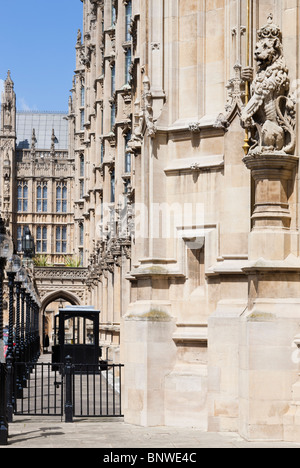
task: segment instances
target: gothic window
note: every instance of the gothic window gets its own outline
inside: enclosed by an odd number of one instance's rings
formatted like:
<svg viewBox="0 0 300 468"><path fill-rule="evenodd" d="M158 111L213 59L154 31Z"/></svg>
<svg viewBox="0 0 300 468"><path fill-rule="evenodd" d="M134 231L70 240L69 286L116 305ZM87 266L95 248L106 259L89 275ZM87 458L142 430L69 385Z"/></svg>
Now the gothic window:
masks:
<svg viewBox="0 0 300 468"><path fill-rule="evenodd" d="M80 223L79 226L79 245L82 246L84 245L84 227L83 223Z"/></svg>
<svg viewBox="0 0 300 468"><path fill-rule="evenodd" d="M67 251L67 227L65 226L59 227L61 226L57 226L56 229L56 253L66 253Z"/></svg>
<svg viewBox="0 0 300 468"><path fill-rule="evenodd" d="M116 114L116 107L114 102L113 101L111 108L111 129L112 131L115 124Z"/></svg>
<svg viewBox="0 0 300 468"><path fill-rule="evenodd" d="M56 189L56 212L59 213L67 213L67 187L66 183L58 183Z"/></svg>
<svg viewBox="0 0 300 468"><path fill-rule="evenodd" d="M115 202L115 172L114 169L111 173L111 203Z"/></svg>
<svg viewBox="0 0 300 468"><path fill-rule="evenodd" d="M80 112L80 129L83 130L84 130L84 124L85 116L84 109L81 109Z"/></svg>
<svg viewBox="0 0 300 468"><path fill-rule="evenodd" d="M84 195L84 184L85 168L85 164L84 155L80 155L80 169L79 173L80 177L79 183L80 193L80 199L82 199Z"/></svg>
<svg viewBox="0 0 300 468"><path fill-rule="evenodd" d="M80 155L80 177L84 177L85 173L85 166L84 155Z"/></svg>
<svg viewBox="0 0 300 468"><path fill-rule="evenodd" d="M80 93L80 130L84 130L85 117L85 113L84 109L85 105L85 89L84 84L81 84Z"/></svg>
<svg viewBox="0 0 300 468"><path fill-rule="evenodd" d="M83 199L84 195L84 181L82 178L79 182L80 195L80 199Z"/></svg>
<svg viewBox="0 0 300 468"><path fill-rule="evenodd" d="M43 212L47 212L47 204L48 192L47 183L39 183L37 186L37 212L39 213Z"/></svg>
<svg viewBox="0 0 300 468"><path fill-rule="evenodd" d="M131 20L132 16L132 1L130 0L128 0L125 9L125 41L127 42L131 40L130 29Z"/></svg>
<svg viewBox="0 0 300 468"><path fill-rule="evenodd" d="M111 95L113 96L115 92L115 75L116 69L114 64L111 68Z"/></svg>
<svg viewBox="0 0 300 468"><path fill-rule="evenodd" d="M83 85L81 88L81 107L84 107L85 105L85 89Z"/></svg>
<svg viewBox="0 0 300 468"><path fill-rule="evenodd" d="M131 48L127 49L125 56L125 83L128 84L131 78L130 74L130 70L132 58Z"/></svg>
<svg viewBox="0 0 300 468"><path fill-rule="evenodd" d="M125 173L131 173L131 154L128 150L127 146L129 141L130 141L131 137L131 133L128 133L125 138Z"/></svg>
<svg viewBox="0 0 300 468"><path fill-rule="evenodd" d="M47 227L42 227L38 226L36 232L36 249L38 253L46 253L47 251Z"/></svg>
<svg viewBox="0 0 300 468"><path fill-rule="evenodd" d="M17 191L17 208L18 212L27 212L28 210L28 183L25 181L19 181Z"/></svg>
<svg viewBox="0 0 300 468"><path fill-rule="evenodd" d="M112 1L112 16L111 14L112 20L112 26L114 26L116 22L116 9L114 5L113 0Z"/></svg>

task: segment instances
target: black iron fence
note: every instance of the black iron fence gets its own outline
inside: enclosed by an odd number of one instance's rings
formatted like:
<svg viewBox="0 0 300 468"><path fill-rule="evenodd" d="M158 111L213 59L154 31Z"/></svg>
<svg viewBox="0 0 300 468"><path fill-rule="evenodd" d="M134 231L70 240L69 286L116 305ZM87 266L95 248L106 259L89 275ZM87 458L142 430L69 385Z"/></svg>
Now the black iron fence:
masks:
<svg viewBox="0 0 300 468"><path fill-rule="evenodd" d="M15 365L14 393L15 397L12 403L14 415L49 416L65 416L66 422L72 422L75 417L122 417L121 390L122 369L124 365L118 364L107 365L104 370L102 365L72 365L71 360L64 364L36 363L31 367L27 364L19 363ZM26 387L21 389L18 386L17 376L19 366L25 366L29 373Z"/></svg>
<svg viewBox="0 0 300 468"><path fill-rule="evenodd" d="M7 396L6 391L7 373L6 364L0 362L0 446L7 445L8 433L7 410Z"/></svg>
<svg viewBox="0 0 300 468"><path fill-rule="evenodd" d="M7 423L13 421L13 415L36 416L65 416L65 422L71 422L78 417L123 417L122 410L122 397L121 393L123 364L73 365L71 358L67 358L65 364L53 364L49 362L13 362L9 360L4 364L0 364L0 388L3 392L0 396L0 445L7 445Z"/></svg>

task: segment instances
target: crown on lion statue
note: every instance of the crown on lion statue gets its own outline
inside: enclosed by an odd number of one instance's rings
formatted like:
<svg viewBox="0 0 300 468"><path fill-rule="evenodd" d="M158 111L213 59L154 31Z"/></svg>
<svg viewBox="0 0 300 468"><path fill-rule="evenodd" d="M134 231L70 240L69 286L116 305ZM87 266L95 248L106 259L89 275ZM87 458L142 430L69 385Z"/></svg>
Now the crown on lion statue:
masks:
<svg viewBox="0 0 300 468"><path fill-rule="evenodd" d="M257 34L259 39L268 38L275 39L279 39L281 43L282 41L282 33L280 29L277 25L274 24L273 19L273 15L272 13L268 16L268 20L267 24L260 29Z"/></svg>

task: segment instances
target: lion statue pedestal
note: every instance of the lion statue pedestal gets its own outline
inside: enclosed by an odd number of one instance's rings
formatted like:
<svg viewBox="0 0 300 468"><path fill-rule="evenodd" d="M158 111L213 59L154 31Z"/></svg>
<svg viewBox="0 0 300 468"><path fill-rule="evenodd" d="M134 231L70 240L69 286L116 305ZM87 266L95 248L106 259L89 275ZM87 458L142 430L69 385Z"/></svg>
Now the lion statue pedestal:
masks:
<svg viewBox="0 0 300 468"><path fill-rule="evenodd" d="M289 72L283 55L282 34L280 28L273 23L273 15L270 14L266 25L258 31L258 41L256 45L254 56L257 63L257 72L251 84L251 98L241 113L241 125L247 129L249 135L250 149L243 161L251 173L254 183L254 208L252 216L252 231L249 238L249 259L254 260L261 257L267 260L283 260L291 253L297 255L297 249L293 251L292 215L290 208L290 202L294 193L298 157L294 156L296 144L295 128L296 116L296 105L295 100L290 94L290 85ZM253 69L247 68L244 73L248 80L252 79Z"/></svg>
<svg viewBox="0 0 300 468"><path fill-rule="evenodd" d="M249 237L249 259L254 260L262 257L269 260L283 260L291 253L297 254L293 249L293 241L295 234L292 228L292 214L290 208L290 200L294 191L295 180L298 163L298 157L283 153L269 152L271 153L264 152L260 153L250 153L243 160L250 172L254 181L254 208L252 216L252 230Z"/></svg>

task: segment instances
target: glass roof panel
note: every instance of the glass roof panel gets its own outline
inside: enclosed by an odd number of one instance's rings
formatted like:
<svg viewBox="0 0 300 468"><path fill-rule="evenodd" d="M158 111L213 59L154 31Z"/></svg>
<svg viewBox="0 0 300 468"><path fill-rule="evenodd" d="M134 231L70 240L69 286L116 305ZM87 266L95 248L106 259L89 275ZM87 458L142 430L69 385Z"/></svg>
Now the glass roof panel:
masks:
<svg viewBox="0 0 300 468"><path fill-rule="evenodd" d="M21 112L17 112L17 149L30 148L31 144L33 128L34 128L37 141L36 145L36 149L41 149L45 150L51 148L51 144L52 130L54 129L56 140L55 148L59 150L68 150L68 122L66 113Z"/></svg>

